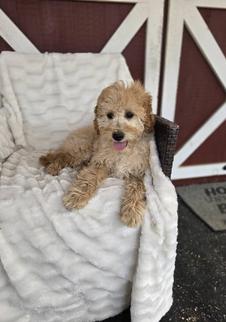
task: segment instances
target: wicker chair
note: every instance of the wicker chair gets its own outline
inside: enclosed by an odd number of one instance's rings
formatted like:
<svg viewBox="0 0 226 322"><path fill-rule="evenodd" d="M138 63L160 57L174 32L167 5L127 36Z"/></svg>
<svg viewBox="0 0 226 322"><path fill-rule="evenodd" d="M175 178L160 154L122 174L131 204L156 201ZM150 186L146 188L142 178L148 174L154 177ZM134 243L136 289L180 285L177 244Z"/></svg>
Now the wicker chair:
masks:
<svg viewBox="0 0 226 322"><path fill-rule="evenodd" d="M171 175L173 161L175 152L177 139L179 128L179 126L174 123L167 120L161 117L157 116L156 119L155 130L156 142L160 160L161 164L164 174L170 177Z"/></svg>

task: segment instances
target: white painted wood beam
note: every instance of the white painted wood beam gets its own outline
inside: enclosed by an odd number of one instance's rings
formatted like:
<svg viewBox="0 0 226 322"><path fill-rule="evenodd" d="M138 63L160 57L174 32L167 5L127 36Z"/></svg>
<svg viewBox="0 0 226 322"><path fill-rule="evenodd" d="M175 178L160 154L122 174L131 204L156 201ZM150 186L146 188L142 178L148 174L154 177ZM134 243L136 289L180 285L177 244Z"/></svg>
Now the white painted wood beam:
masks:
<svg viewBox="0 0 226 322"><path fill-rule="evenodd" d="M226 175L226 171L222 168L226 165L226 161L225 163L219 163L205 164L188 166L184 166L177 168L173 168L172 172L172 176L171 176L173 180L184 179L194 178L211 176L222 175Z"/></svg>
<svg viewBox="0 0 226 322"><path fill-rule="evenodd" d="M204 20L198 10L198 9L193 7L189 5L184 12L184 16L186 25L193 38L206 58L208 62L215 74L222 84L225 90L226 88L226 59L224 55Z"/></svg>
<svg viewBox="0 0 226 322"><path fill-rule="evenodd" d="M226 9L226 0L189 0L189 3L193 3L195 5L193 6L208 8L222 9Z"/></svg>
<svg viewBox="0 0 226 322"><path fill-rule="evenodd" d="M174 0L169 3L168 23L167 27L166 50L165 56L163 84L162 95L162 101L160 115L174 122L175 116L176 102L179 72L183 32L183 5L181 0Z"/></svg>
<svg viewBox="0 0 226 322"><path fill-rule="evenodd" d="M22 53L39 53L39 51L32 43L23 33L10 19L3 11L4 10L0 9L0 36L16 51Z"/></svg>
<svg viewBox="0 0 226 322"><path fill-rule="evenodd" d="M155 0L150 0L149 5L149 14L148 12L149 17L147 23L146 37L145 58L145 82L144 80L146 90L152 94L152 104L153 112L157 113L158 102L159 82L160 77L161 55L162 42L163 24L164 4L165 0L159 0L157 6Z"/></svg>
<svg viewBox="0 0 226 322"><path fill-rule="evenodd" d="M177 167L181 165L200 145L220 126L226 119L226 102L221 105L221 106L200 128L195 132L183 146L176 154L174 159L174 163L175 167Z"/></svg>
<svg viewBox="0 0 226 322"><path fill-rule="evenodd" d="M132 39L148 17L149 9L148 11L149 5L146 3L139 3L134 6L134 7L130 12L116 31L109 40L104 47L101 52L104 53L118 52L122 52L126 47Z"/></svg>

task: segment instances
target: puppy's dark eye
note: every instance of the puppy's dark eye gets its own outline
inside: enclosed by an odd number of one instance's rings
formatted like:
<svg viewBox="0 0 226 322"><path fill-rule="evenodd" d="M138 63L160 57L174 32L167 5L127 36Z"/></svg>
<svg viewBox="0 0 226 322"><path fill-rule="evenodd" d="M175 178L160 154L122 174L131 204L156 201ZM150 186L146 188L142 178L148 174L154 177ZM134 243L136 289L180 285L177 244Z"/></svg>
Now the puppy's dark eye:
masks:
<svg viewBox="0 0 226 322"><path fill-rule="evenodd" d="M125 117L128 119L131 119L134 115L132 112L128 111L125 113Z"/></svg>
<svg viewBox="0 0 226 322"><path fill-rule="evenodd" d="M108 120L109 119L113 119L114 117L114 116L113 112L111 112L107 113Z"/></svg>

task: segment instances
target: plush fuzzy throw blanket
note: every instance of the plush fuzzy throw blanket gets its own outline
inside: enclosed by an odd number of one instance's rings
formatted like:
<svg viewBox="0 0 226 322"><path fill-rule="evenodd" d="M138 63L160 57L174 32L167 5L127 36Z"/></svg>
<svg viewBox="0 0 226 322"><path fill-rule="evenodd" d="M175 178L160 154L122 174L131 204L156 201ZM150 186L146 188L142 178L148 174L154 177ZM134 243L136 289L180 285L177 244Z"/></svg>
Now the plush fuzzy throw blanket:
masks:
<svg viewBox="0 0 226 322"><path fill-rule="evenodd" d="M172 290L176 250L177 228L177 202L175 190L169 179L163 173L160 166L155 144L154 136L150 136L150 170L146 173L145 182L147 193L147 208L142 227L131 229L122 224L119 218L120 199L122 195L123 181L113 178L108 178L85 208L68 212L62 204L62 197L76 173L71 168L63 169L58 177L49 176L38 163L38 157L42 151L57 146L72 129L91 123L96 99L103 87L118 79L130 81L131 77L123 57L119 55L101 54L47 54L27 55L4 52L0 58L0 85L1 93L0 124L0 322L78 322L99 321L119 313L131 304L131 317L133 322L158 322L172 305Z"/></svg>

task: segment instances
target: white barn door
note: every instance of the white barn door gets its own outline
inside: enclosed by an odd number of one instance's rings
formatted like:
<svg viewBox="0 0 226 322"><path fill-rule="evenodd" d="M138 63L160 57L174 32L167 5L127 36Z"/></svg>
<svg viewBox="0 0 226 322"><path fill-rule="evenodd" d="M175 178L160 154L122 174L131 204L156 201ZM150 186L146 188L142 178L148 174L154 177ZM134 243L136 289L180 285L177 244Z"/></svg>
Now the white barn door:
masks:
<svg viewBox="0 0 226 322"><path fill-rule="evenodd" d="M203 55L226 91L226 61L225 57L198 10L198 7L217 8L226 9L226 0L168 0L169 6L167 16L168 21L163 76L162 97L160 111L161 116L174 121L175 117L176 102L180 61L184 24L185 24L194 40L199 47ZM145 21L147 21L144 77L146 89L152 93L153 97L153 111L157 112L159 97L159 88L161 65L161 56L163 32L164 8L166 4L166 0L96 0L94 1L113 2L134 3L133 8L103 48L101 52L122 52L136 34ZM225 174L224 166L225 162L201 165L181 166L187 159L226 119L226 102L224 102L213 114L189 139L180 149L176 154L172 176L173 179L182 179ZM27 53L38 53L39 51L23 33L7 16L0 8L0 35L15 51Z"/></svg>
<svg viewBox="0 0 226 322"><path fill-rule="evenodd" d="M165 65L163 87L162 95L161 116L173 121L175 119L177 91L183 33L185 25L193 39L200 49L204 57L226 91L226 59L224 55L210 30L199 12L198 7L226 9L226 0L170 0L169 5L167 35L165 57ZM226 174L224 167L226 162L217 163L186 166L181 166L188 158L226 119L226 100L212 115L186 142L175 155L174 166L172 176L173 179L182 179ZM219 143L226 147L226 137L224 142Z"/></svg>

